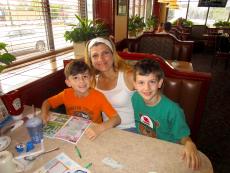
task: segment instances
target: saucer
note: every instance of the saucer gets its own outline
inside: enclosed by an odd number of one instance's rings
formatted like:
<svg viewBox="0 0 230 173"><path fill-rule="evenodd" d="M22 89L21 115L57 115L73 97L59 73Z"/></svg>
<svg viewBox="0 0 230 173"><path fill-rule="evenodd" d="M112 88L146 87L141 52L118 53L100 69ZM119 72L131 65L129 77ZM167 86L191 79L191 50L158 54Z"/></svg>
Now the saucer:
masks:
<svg viewBox="0 0 230 173"><path fill-rule="evenodd" d="M8 136L1 136L0 139L0 151L3 151L4 150L9 146L11 142L11 138Z"/></svg>

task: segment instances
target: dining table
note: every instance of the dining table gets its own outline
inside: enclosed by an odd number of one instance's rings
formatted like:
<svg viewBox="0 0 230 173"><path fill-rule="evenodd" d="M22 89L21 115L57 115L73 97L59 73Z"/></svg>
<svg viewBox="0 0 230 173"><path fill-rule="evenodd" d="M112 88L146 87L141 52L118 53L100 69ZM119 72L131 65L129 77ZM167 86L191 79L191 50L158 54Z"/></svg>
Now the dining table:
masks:
<svg viewBox="0 0 230 173"><path fill-rule="evenodd" d="M49 150L58 146L61 149L39 156L36 160L32 161L25 171L27 173L31 173L39 168L62 152L64 153L77 163L82 166L86 165L87 163L91 163L91 167L87 168L93 173L165 173L213 173L212 165L208 157L200 151L199 152L201 160L201 167L195 171L188 167L182 157L184 146L179 144L165 141L141 135L116 128L112 128L105 131L94 140L89 140L85 134L82 135L79 141L75 144L54 138L48 138L44 137L44 146L45 150ZM15 149L16 144L20 143L24 143L30 139L25 125L23 125L12 132L8 132L6 135L11 137L11 142L9 146L6 150L12 152L14 156L18 155ZM24 106L23 116L31 114L32 110L30 106ZM104 159L109 160L118 165L117 167L109 164L105 164ZM76 144L82 157L76 154L75 148Z"/></svg>
<svg viewBox="0 0 230 173"><path fill-rule="evenodd" d="M189 72L193 72L194 71L193 67L192 62L183 61L175 60L165 59L167 63L168 63L175 69L181 71Z"/></svg>

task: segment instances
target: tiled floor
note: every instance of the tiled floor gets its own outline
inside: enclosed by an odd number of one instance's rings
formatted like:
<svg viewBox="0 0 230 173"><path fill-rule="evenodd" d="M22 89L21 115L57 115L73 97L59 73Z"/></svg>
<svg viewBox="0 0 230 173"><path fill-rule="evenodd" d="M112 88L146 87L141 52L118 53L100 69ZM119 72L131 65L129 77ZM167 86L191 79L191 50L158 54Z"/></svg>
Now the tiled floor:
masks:
<svg viewBox="0 0 230 173"><path fill-rule="evenodd" d="M8 92L19 88L39 79L48 75L58 70L63 69L63 60L75 58L73 52L69 52L69 53L52 56L51 56L49 60L46 60L39 62L14 70L5 73L1 73L0 76L0 90L3 94Z"/></svg>

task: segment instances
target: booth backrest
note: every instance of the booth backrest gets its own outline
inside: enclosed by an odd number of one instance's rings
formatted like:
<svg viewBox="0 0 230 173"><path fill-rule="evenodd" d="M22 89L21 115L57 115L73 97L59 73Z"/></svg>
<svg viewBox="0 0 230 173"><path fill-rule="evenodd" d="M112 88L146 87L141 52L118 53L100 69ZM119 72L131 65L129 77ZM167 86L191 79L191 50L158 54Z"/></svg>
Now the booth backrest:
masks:
<svg viewBox="0 0 230 173"><path fill-rule="evenodd" d="M184 111L186 118L188 124L189 124L191 131L191 135L194 140L196 139L205 105L206 98L208 91L211 79L211 74L207 73L199 72L184 72L176 70L171 66L162 58L156 55L153 55L141 53L135 53L119 52L119 55L129 63L133 64L138 60L146 58L150 58L153 59L159 63L161 67L164 71L166 77L165 78L162 90L164 94L174 101L178 103Z"/></svg>
<svg viewBox="0 0 230 173"><path fill-rule="evenodd" d="M189 39L191 36L191 31L192 27L180 26L172 26L172 30L171 28L170 33L174 35L174 37L175 35L177 39L185 41L185 40L189 40Z"/></svg>
<svg viewBox="0 0 230 173"><path fill-rule="evenodd" d="M145 33L139 37L135 39L128 39L124 40L117 44L117 50L121 51L127 47L129 52L134 52L143 53L156 54L166 59L175 59L183 61L191 61L193 46L193 41L181 41L179 40L174 36L170 34L159 34L149 33Z"/></svg>
<svg viewBox="0 0 230 173"><path fill-rule="evenodd" d="M207 32L207 26L203 25L193 25L191 31L191 37L190 39L195 41L199 40L203 40L204 38L203 39L203 34L206 34Z"/></svg>

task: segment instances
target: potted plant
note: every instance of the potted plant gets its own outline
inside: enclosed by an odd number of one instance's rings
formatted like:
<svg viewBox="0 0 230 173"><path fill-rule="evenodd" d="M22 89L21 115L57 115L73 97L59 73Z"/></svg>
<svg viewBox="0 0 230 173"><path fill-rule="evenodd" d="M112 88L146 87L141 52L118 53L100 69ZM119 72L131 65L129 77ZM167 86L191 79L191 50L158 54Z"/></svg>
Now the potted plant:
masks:
<svg viewBox="0 0 230 173"><path fill-rule="evenodd" d="M8 45L2 42L0 42L0 72L2 72L5 67L9 65L15 60L16 60L15 56L9 53L8 52L6 46Z"/></svg>
<svg viewBox="0 0 230 173"><path fill-rule="evenodd" d="M218 28L230 28L230 22L224 21L217 21L219 22L215 22L213 25Z"/></svg>
<svg viewBox="0 0 230 173"><path fill-rule="evenodd" d="M78 23L77 24L73 24L69 25L72 26L72 30L70 31L66 31L64 34L65 40L68 41L72 42L74 43L75 55L76 57L84 55L85 51L85 45L87 41L93 38L100 36L108 36L109 34L108 30L106 27L106 26L103 21L99 20L90 20L86 18L81 18L80 16L76 15L75 16L78 21Z"/></svg>
<svg viewBox="0 0 230 173"><path fill-rule="evenodd" d="M193 22L190 20L183 19L182 22L182 26L185 27L192 27L193 26Z"/></svg>
<svg viewBox="0 0 230 173"><path fill-rule="evenodd" d="M141 17L137 15L133 16L131 16L128 21L128 28L129 34L131 37L134 36L136 37L138 33L142 31L145 26L144 19L144 17Z"/></svg>
<svg viewBox="0 0 230 173"><path fill-rule="evenodd" d="M178 26L188 27L192 27L193 26L193 22L191 20L185 19L181 17L177 19L171 24Z"/></svg>
<svg viewBox="0 0 230 173"><path fill-rule="evenodd" d="M153 31L157 25L158 21L157 17L153 15L151 16L149 16L146 21L146 29L149 31Z"/></svg>

